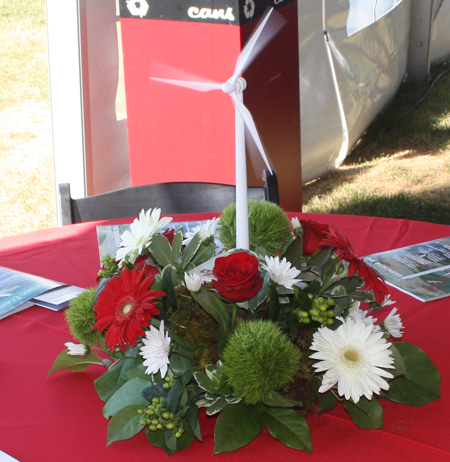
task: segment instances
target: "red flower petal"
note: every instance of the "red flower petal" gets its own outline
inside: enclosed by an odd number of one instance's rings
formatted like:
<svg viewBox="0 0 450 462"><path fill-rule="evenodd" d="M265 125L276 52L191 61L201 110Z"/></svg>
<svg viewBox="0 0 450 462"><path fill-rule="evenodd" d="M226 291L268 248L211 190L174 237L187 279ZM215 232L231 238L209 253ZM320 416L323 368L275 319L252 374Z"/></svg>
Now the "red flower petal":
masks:
<svg viewBox="0 0 450 462"><path fill-rule="evenodd" d="M262 288L263 280L260 274L258 261L256 257L245 252L237 252L224 257L217 258L213 269L213 273L216 278L212 283L221 296L232 302L239 303L250 299Z"/></svg>
<svg viewBox="0 0 450 462"><path fill-rule="evenodd" d="M154 277L144 277L137 267L131 270L125 268L119 276L115 276L107 282L104 288L99 294L94 309L97 314L95 318L97 320L93 328L102 332L106 330L105 339L106 344L109 349L115 349L118 344L124 352L127 345L134 345L137 341L137 337L144 334L143 327L148 326L153 315L159 314L157 307L157 297L166 296L163 292L148 289L154 281Z"/></svg>

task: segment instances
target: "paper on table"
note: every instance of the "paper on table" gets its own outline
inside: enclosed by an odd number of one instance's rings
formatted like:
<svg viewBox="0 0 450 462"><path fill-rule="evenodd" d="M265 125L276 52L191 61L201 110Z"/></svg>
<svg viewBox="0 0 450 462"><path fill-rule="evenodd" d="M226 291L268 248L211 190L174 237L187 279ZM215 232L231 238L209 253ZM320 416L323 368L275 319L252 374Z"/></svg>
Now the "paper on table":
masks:
<svg viewBox="0 0 450 462"><path fill-rule="evenodd" d="M66 307L68 301L76 296L82 289L78 287L71 286L44 278L14 270L8 268L0 267L0 319L23 310L33 305L37 304L54 310L58 310ZM60 295L60 289L64 295L62 302ZM57 303L53 302L52 299L57 299ZM47 292L49 295L42 295Z"/></svg>
<svg viewBox="0 0 450 462"><path fill-rule="evenodd" d="M19 462L18 460L12 457L0 450L0 462Z"/></svg>
<svg viewBox="0 0 450 462"><path fill-rule="evenodd" d="M121 246L121 237L124 232L130 229L131 224L117 224L113 225L97 225L97 234L99 249L100 259L104 258L108 256L115 258L117 251ZM162 228L160 232L163 232L167 229L174 228L172 229L178 230L181 226L183 229L184 235L188 232L192 232L194 228L203 224L206 223L206 219L201 221L172 222Z"/></svg>
<svg viewBox="0 0 450 462"><path fill-rule="evenodd" d="M36 297L30 300L35 304L55 311L59 311L67 306L69 301L76 297L80 293L85 289L74 286L63 286L51 290Z"/></svg>

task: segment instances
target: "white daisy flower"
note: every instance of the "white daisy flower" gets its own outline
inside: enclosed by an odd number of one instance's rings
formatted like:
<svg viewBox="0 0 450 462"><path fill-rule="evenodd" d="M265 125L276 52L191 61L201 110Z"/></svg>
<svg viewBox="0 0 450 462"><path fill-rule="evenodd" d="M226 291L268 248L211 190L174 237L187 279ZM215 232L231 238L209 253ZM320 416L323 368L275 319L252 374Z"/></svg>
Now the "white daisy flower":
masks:
<svg viewBox="0 0 450 462"><path fill-rule="evenodd" d="M319 329L314 335L311 349L317 352L309 356L320 361L313 365L317 372L325 372L319 392L323 393L329 390L337 384L338 394L357 403L363 394L368 400L372 399L373 393L380 393L380 389L389 390L389 385L385 378L393 378L392 374L384 369L394 369L392 351L388 348L392 345L385 340L382 332L372 333L372 326L368 326L361 320L346 319L338 318L344 323L334 331L324 327Z"/></svg>
<svg viewBox="0 0 450 462"><path fill-rule="evenodd" d="M291 225L294 230L299 229L297 228L302 229L302 226L298 217L293 217L291 220Z"/></svg>
<svg viewBox="0 0 450 462"><path fill-rule="evenodd" d="M354 306L350 313L349 317L355 321L360 320L367 326L372 326L373 330L374 333L379 332L381 328L380 327L380 326L375 324L376 321L377 323L377 319L372 316L368 316L368 312L365 310L358 309L360 304L358 301L358 304Z"/></svg>
<svg viewBox="0 0 450 462"><path fill-rule="evenodd" d="M138 257L151 243L152 236L162 228L172 221L172 217L165 217L160 220L161 210L162 209L157 208L153 209L149 209L146 213L143 209L139 214L139 218L134 220L130 227L130 230L125 231L121 237L122 238L121 247L116 254L116 259L122 262L125 258L133 264Z"/></svg>
<svg viewBox="0 0 450 462"><path fill-rule="evenodd" d="M161 377L164 378L167 372L169 361L168 355L169 355L171 339L168 335L168 333L164 334L164 321L161 321L158 331L153 325L146 333L146 337L142 339L144 344L140 349L140 355L142 355L145 360L143 364L146 368L146 374L154 374L160 371L161 373Z"/></svg>
<svg viewBox="0 0 450 462"><path fill-rule="evenodd" d="M300 273L301 271L294 267L284 258L281 262L278 256L274 257L265 256L266 265L262 264L262 268L267 271L269 275L271 280L275 282L279 285L286 287L288 289L292 289L292 286L301 280L296 278Z"/></svg>
<svg viewBox="0 0 450 462"><path fill-rule="evenodd" d="M185 237L183 241L183 245L188 245L194 236L198 233L200 233L201 241L203 242L209 238L214 237L216 232L219 227L219 218L213 218L212 220L208 220L204 223L200 225L194 227L191 232L186 232Z"/></svg>
<svg viewBox="0 0 450 462"><path fill-rule="evenodd" d="M199 291L202 285L202 279L200 275L195 273L186 273L184 279L185 285L188 290L192 292L196 292Z"/></svg>
<svg viewBox="0 0 450 462"><path fill-rule="evenodd" d="M382 323L382 325L388 332L392 336L396 338L401 338L403 335L402 329L404 328L399 314L396 314L398 308L393 308L389 314L386 318Z"/></svg>
<svg viewBox="0 0 450 462"><path fill-rule="evenodd" d="M392 300L390 300L390 294L389 294L387 295L386 295L384 300L381 305L381 307L382 307L395 304L396 302Z"/></svg>
<svg viewBox="0 0 450 462"><path fill-rule="evenodd" d="M68 342L64 344L68 349L69 350L66 354L78 356L82 356L86 355L88 351L86 345L82 344L75 344L71 342Z"/></svg>

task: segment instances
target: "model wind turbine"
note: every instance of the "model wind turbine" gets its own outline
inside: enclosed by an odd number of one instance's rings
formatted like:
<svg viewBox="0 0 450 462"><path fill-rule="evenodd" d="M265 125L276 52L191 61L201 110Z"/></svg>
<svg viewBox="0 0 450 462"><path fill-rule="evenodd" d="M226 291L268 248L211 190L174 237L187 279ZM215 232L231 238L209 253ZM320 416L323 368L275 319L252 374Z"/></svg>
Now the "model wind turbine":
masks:
<svg viewBox="0 0 450 462"><path fill-rule="evenodd" d="M243 92L248 84L241 74L263 48L286 23L283 17L271 8L262 19L243 49L237 61L233 75L224 83L210 82L203 82L201 78L194 76L192 81L163 78L151 78L154 80L203 92L221 90L232 98L235 104L236 163L236 248L249 249L249 235L248 212L246 156L245 141L245 126L246 126L258 149L270 173L273 173L250 111L243 104Z"/></svg>

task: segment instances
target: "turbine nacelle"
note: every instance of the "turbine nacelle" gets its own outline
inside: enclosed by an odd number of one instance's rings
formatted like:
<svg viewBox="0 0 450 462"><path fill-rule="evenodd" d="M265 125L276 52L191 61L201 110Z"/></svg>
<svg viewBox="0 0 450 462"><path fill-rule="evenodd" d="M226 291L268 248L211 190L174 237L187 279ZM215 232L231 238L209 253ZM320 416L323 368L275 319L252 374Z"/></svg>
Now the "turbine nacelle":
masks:
<svg viewBox="0 0 450 462"><path fill-rule="evenodd" d="M230 95L236 94L235 95L241 94L246 88L247 84L246 80L242 77L238 77L237 80L235 77L231 77L227 82L223 84L222 89L223 92Z"/></svg>

